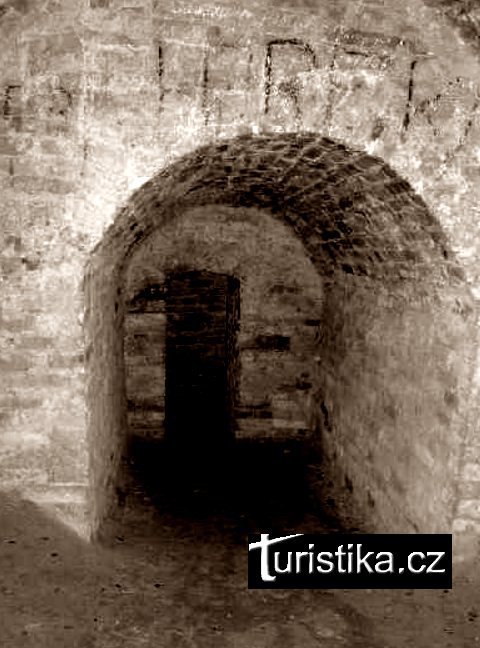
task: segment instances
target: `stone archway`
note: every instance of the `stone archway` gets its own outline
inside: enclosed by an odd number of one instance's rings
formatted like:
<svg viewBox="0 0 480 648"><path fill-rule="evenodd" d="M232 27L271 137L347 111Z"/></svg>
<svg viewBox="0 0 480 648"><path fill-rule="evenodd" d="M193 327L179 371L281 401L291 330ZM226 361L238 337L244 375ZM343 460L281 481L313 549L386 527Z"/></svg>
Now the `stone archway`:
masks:
<svg viewBox="0 0 480 648"><path fill-rule="evenodd" d="M337 485L345 488L353 505L366 514L373 528L386 531L448 531L452 525L465 424L463 406L469 386L472 350L466 344L474 326L469 296L460 268L448 248L444 234L426 206L405 181L380 160L314 134L279 134L242 137L201 148L159 173L134 194L94 252L86 273L86 318L91 499L90 526L94 533L114 503L114 489L123 448L126 414L124 386L122 272L135 247L181 212L194 206L216 204L261 208L290 227L300 240L325 285L324 317L318 329L319 361L311 417L324 457L324 468Z"/></svg>

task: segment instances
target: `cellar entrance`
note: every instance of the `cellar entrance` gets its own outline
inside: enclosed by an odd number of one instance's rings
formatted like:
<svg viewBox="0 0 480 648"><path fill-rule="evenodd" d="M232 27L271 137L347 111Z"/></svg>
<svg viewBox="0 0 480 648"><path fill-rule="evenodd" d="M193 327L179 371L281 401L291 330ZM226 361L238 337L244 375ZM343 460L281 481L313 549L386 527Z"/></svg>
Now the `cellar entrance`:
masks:
<svg viewBox="0 0 480 648"><path fill-rule="evenodd" d="M442 228L407 182L381 160L314 134L276 133L234 139L200 148L156 175L133 195L93 254L86 275L86 310L85 317L91 497L88 523L94 534L122 502L121 465L136 458L127 446L149 448L142 456L155 470L142 470L142 480L154 474L158 484L170 473L185 475L166 455L156 463L152 447L176 445L181 468L186 446L196 466L229 440L228 424L235 388L226 387L235 375L234 347L208 357L207 346L181 349L179 329L192 334L191 316L179 317L177 331L167 310L176 308L172 286L189 284L170 272L198 270L240 279L242 329L238 335L241 370L240 399L235 408L235 470L225 469L240 498L251 492L253 506L269 488L278 500L292 498L291 510L301 512L303 499L293 494L299 483L291 466L300 465L298 474L321 472L342 494L342 518L358 510L374 530L385 532L446 532L460 515L458 479L464 462L465 435L472 425L466 414L475 349L467 342L475 337L475 308L465 278ZM203 395L195 386L195 376L205 373L214 385L213 358L223 358L223 382ZM311 459L291 449L303 447L303 435L318 454ZM267 467L278 466L278 479L261 480ZM324 502L314 478L311 498L320 505ZM235 319L226 308L223 327L235 326ZM256 451L240 462L241 446ZM216 496L228 490L228 484L215 489ZM268 448L279 448L278 455L269 454ZM263 512L272 510L264 499ZM208 421L200 412L210 410Z"/></svg>

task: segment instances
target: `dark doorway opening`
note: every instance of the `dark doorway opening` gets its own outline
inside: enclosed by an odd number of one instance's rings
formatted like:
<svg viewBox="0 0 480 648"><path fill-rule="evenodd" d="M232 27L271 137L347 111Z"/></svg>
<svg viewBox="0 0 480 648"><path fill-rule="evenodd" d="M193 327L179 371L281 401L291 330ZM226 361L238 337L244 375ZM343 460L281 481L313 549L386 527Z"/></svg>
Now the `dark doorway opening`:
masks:
<svg viewBox="0 0 480 648"><path fill-rule="evenodd" d="M237 334L239 327L240 295L240 284L237 278L224 274L194 270L170 272L166 277L165 308L167 318L165 356L165 440L167 448L179 471L178 478L187 480L221 473L231 451L234 438L235 407L237 400L238 353Z"/></svg>

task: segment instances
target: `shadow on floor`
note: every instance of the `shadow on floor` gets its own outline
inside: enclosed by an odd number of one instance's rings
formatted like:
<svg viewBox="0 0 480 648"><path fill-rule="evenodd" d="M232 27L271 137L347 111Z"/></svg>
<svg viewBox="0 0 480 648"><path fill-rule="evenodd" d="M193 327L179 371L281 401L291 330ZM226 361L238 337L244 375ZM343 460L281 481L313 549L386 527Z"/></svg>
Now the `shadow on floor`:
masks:
<svg viewBox="0 0 480 648"><path fill-rule="evenodd" d="M334 502L326 496L321 506L312 492L313 473L318 477L319 459L310 443L304 440L238 440L230 447L216 453L189 455L170 448L164 442L133 438L130 445L128 477L125 482L124 493L127 506L138 506L140 501L153 507L162 514L202 524L221 518L221 524L226 529L234 529L237 535L256 532L284 533L308 524L332 531L344 530L335 514Z"/></svg>
<svg viewBox="0 0 480 648"><path fill-rule="evenodd" d="M179 533L151 536L149 528L143 527L136 538L129 534L114 546L108 547L91 544L82 540L60 522L47 514L36 505L14 496L0 495L0 645L15 648L135 648L141 646L160 646L166 648L251 648L317 646L320 637L328 638L328 648L349 646L379 648L371 639L371 626L366 618L328 592L267 592L247 590L245 580L245 550L226 544L220 536L184 535Z"/></svg>
<svg viewBox="0 0 480 648"><path fill-rule="evenodd" d="M34 504L13 495L0 495L0 645L10 648L133 648L153 646L180 648L348 648L470 648L480 641L478 598L478 563L466 566L462 576L456 575L453 591L410 590L348 590L342 591L306 590L248 590L246 586L246 547L228 542L223 529L211 518L210 534L204 533L198 508L189 533L180 522L181 516L157 515L154 525L129 525L125 519L117 529L116 541L109 547L90 545Z"/></svg>

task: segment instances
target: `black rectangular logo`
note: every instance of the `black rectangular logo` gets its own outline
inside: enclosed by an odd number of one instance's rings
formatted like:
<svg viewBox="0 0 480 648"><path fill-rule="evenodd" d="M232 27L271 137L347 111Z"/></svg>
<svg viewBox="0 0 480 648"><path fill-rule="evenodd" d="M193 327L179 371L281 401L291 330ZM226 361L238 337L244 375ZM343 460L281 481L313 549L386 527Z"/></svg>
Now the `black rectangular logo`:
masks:
<svg viewBox="0 0 480 648"><path fill-rule="evenodd" d="M425 589L448 589L452 587L452 534L334 534L298 534L274 537L269 534L253 534L248 537L248 588L253 589L345 589L349 588L364 589L388 588Z"/></svg>

